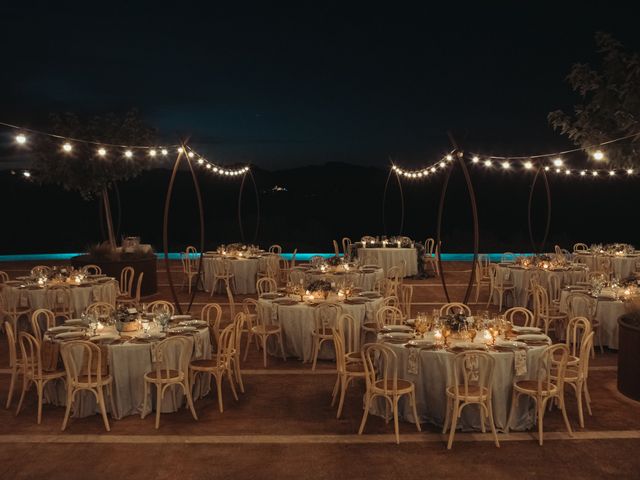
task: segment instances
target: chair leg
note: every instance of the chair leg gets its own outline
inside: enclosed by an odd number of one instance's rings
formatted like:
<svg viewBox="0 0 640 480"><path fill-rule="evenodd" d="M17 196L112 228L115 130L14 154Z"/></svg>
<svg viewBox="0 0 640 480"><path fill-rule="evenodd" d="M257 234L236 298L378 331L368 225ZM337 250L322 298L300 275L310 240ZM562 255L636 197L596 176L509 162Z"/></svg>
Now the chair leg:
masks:
<svg viewBox="0 0 640 480"><path fill-rule="evenodd" d="M512 398L511 405L505 428L506 433L508 433L510 428L517 405L519 397L519 395L514 389L512 394Z"/></svg>
<svg viewBox="0 0 640 480"><path fill-rule="evenodd" d="M284 344L282 335L282 331L280 330L278 334L279 341L282 355L283 361L287 362L286 361L286 356L284 348Z"/></svg>
<svg viewBox="0 0 640 480"><path fill-rule="evenodd" d="M187 404L189 408L194 419L197 421L198 419L197 412L196 414L192 393L192 389L191 391L190 385L184 384L183 385L183 386L186 398Z"/></svg>
<svg viewBox="0 0 640 480"><path fill-rule="evenodd" d="M561 395L559 397L559 406L562 410L562 413L565 425L570 436L573 436L573 432L567 415L563 393L561 391Z"/></svg>
<svg viewBox="0 0 640 480"><path fill-rule="evenodd" d="M35 382L36 386L38 401L37 412L37 424L41 424L42 413L43 401L43 395L44 383L41 381L37 381Z"/></svg>
<svg viewBox="0 0 640 480"><path fill-rule="evenodd" d="M240 356L238 353L235 358L233 360L233 364L234 374L240 388L241 393L245 393L244 385L240 367Z"/></svg>
<svg viewBox="0 0 640 480"><path fill-rule="evenodd" d="M363 433L364 429L367 419L370 407L371 402L371 398L369 394L365 394L365 403L363 415L359 429L358 434L360 435Z"/></svg>
<svg viewBox="0 0 640 480"><path fill-rule="evenodd" d="M28 380L26 375L23 375L23 382L21 395L15 414L16 417L18 415L20 411L27 391L29 386L30 386L30 381Z"/></svg>
<svg viewBox="0 0 640 480"><path fill-rule="evenodd" d="M238 401L238 397L233 379L233 371L234 370L230 369L227 374L227 378L235 400Z"/></svg>
<svg viewBox="0 0 640 480"><path fill-rule="evenodd" d="M338 373L334 387L332 393L332 401L331 406L333 407L335 404L339 390L341 382L341 377L340 373Z"/></svg>
<svg viewBox="0 0 640 480"><path fill-rule="evenodd" d="M412 404L413 414L414 414L414 418L418 432L421 432L421 429L420 420L418 416L417 411L416 401L415 392L410 393L410 400Z"/></svg>
<svg viewBox="0 0 640 480"><path fill-rule="evenodd" d="M319 351L319 344L318 346L319 341L317 337L314 336L313 340L312 355L312 371L316 370L317 359Z"/></svg>
<svg viewBox="0 0 640 480"><path fill-rule="evenodd" d="M112 419L117 417L116 416L116 412L114 396L113 391L113 383L108 384L108 393L110 400L111 413Z"/></svg>
<svg viewBox="0 0 640 480"><path fill-rule="evenodd" d="M447 396L446 403L447 401L446 409L445 420L443 425L442 434L446 434L451 420L451 412L453 400Z"/></svg>
<svg viewBox="0 0 640 480"><path fill-rule="evenodd" d="M495 423L493 414L492 403L490 399L487 402L487 409L488 417L490 424L491 431L492 431L496 447L498 448L500 447L498 438L495 426Z"/></svg>
<svg viewBox="0 0 640 480"><path fill-rule="evenodd" d="M215 375L217 391L218 402L219 408L220 413L223 413L223 409L222 388L222 381L221 374L219 373Z"/></svg>
<svg viewBox="0 0 640 480"><path fill-rule="evenodd" d="M538 433L539 437L539 445L542 446L543 444L543 420L545 412L546 403L548 398L543 401L541 400L538 401L536 406L537 408Z"/></svg>
<svg viewBox="0 0 640 480"><path fill-rule="evenodd" d="M342 410L344 407L344 400L347 395L347 388L349 388L349 378L345 376L343 378L342 376L340 383L341 383L340 392L340 401L338 404L338 413L336 414L336 418L340 418L342 414Z"/></svg>
<svg viewBox="0 0 640 480"><path fill-rule="evenodd" d="M110 429L106 411L105 400L102 386L101 386L97 388L98 396L98 402L100 409L103 421L105 428L109 433Z"/></svg>
<svg viewBox="0 0 640 480"><path fill-rule="evenodd" d="M17 370L14 368L11 373L10 385L9 390L8 396L5 408L8 409L10 408L16 381L18 374Z"/></svg>
<svg viewBox="0 0 640 480"><path fill-rule="evenodd" d="M584 428L584 424L583 403L583 387L582 382L578 382L575 388L575 393L577 400L578 411L579 421L580 428Z"/></svg>
<svg viewBox="0 0 640 480"><path fill-rule="evenodd" d="M141 413L141 419L144 419L147 413L147 405L149 392L148 388L149 384L145 379L144 382L144 390L143 401L143 405Z"/></svg>
<svg viewBox="0 0 640 480"><path fill-rule="evenodd" d="M583 384L585 398L587 409L588 414L591 416L592 414L590 393L589 393L587 380L585 380Z"/></svg>
<svg viewBox="0 0 640 480"><path fill-rule="evenodd" d="M65 413L62 424L61 431L65 431L67 426L71 411L73 402L73 397L72 388L69 386L67 389L66 404Z"/></svg>
<svg viewBox="0 0 640 480"><path fill-rule="evenodd" d="M156 385L157 389L156 408L155 428L157 429L159 428L161 411L162 400L163 396L163 392L161 384Z"/></svg>
<svg viewBox="0 0 640 480"><path fill-rule="evenodd" d="M246 362L250 345L252 339L254 335L253 334L250 330L247 335L247 338L243 360L244 361Z"/></svg>
<svg viewBox="0 0 640 480"><path fill-rule="evenodd" d="M452 447L454 437L457 425L457 421L459 414L459 400L455 398L453 405L452 411L451 424L449 436L447 447L447 449L451 449Z"/></svg>
<svg viewBox="0 0 640 480"><path fill-rule="evenodd" d="M394 421L394 429L396 441L396 445L400 443L399 430L398 407L398 403L400 398L399 396L394 396L392 405Z"/></svg>
<svg viewBox="0 0 640 480"><path fill-rule="evenodd" d="M267 340L267 335L262 335L262 339L263 357L263 364L264 368L267 368L267 352L266 348Z"/></svg>

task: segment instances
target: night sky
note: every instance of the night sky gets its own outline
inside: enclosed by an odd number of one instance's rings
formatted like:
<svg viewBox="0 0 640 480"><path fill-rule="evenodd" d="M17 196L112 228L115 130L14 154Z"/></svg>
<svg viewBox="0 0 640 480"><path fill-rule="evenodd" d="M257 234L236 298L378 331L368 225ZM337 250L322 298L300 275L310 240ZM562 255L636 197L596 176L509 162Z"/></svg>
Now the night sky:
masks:
<svg viewBox="0 0 640 480"><path fill-rule="evenodd" d="M3 67L0 74L1 121L45 129L49 112L72 111L87 115L137 107L168 143L188 134L197 147L218 163L249 162L268 169L337 161L383 166L391 157L405 166L426 164L450 148L446 132L451 129L465 148L496 154L532 154L567 147L568 143L548 126L545 115L553 109L570 107L575 99L564 79L574 61L594 61L594 33L599 30L612 33L631 50L640 50L637 17L627 10L629 3L575 2L502 4L466 6L458 1L447 6L398 7L387 1L381 6L320 2L279 8L266 1L259 6L247 3L198 5L174 1L170 7L120 5L110 2L64 6L68 2L44 2L30 6L4 3L0 10L0 36L3 46ZM13 158L3 157L4 166Z"/></svg>

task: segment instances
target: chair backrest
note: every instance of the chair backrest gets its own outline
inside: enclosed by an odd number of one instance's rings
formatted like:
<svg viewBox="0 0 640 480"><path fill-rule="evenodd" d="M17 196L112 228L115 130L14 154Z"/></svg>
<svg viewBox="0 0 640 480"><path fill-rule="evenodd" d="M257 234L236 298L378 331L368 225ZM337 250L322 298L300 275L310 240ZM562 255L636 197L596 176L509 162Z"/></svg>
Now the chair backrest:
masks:
<svg viewBox="0 0 640 480"><path fill-rule="evenodd" d="M479 395L478 387L483 395L486 391L487 396L491 396L495 360L493 356L487 352L475 351L465 351L456 355L453 360L453 385L455 396L466 400L470 397L475 397Z"/></svg>
<svg viewBox="0 0 640 480"><path fill-rule="evenodd" d="M270 253L274 253L278 255L281 255L282 253L282 248L280 245L276 244L269 246L269 251Z"/></svg>
<svg viewBox="0 0 640 480"><path fill-rule="evenodd" d="M460 313L466 316L471 316L471 309L466 304L458 302L451 302L443 305L440 310L440 316L443 316Z"/></svg>
<svg viewBox="0 0 640 480"><path fill-rule="evenodd" d="M242 303L242 310L247 316L252 315L257 316L258 314L258 301L252 298L245 298Z"/></svg>
<svg viewBox="0 0 640 480"><path fill-rule="evenodd" d="M339 328L333 327L331 330L333 338L335 351L336 361L336 369L338 373L344 373L346 370L346 359L345 334L343 330Z"/></svg>
<svg viewBox="0 0 640 480"><path fill-rule="evenodd" d="M102 270L100 266L93 264L89 264L82 267L81 271L87 275L98 275L102 274Z"/></svg>
<svg viewBox="0 0 640 480"><path fill-rule="evenodd" d="M69 287L65 285L48 285L45 289L45 294L46 304L49 310L56 312L69 312L72 307L72 300L71 291Z"/></svg>
<svg viewBox="0 0 640 480"><path fill-rule="evenodd" d="M188 378L188 369L193 350L193 344L191 340L184 336L171 336L157 343L155 350L156 363L154 361L154 368L156 372L156 379L165 378L169 377L170 370L177 370L183 374L184 378Z"/></svg>
<svg viewBox="0 0 640 480"><path fill-rule="evenodd" d="M506 269L501 269L498 265L490 264L489 267L489 276L492 289L496 288L500 290L504 288L506 277L505 270L508 272Z"/></svg>
<svg viewBox="0 0 640 480"><path fill-rule="evenodd" d="M296 261L297 252L297 248L295 248L292 254L289 266L291 269L295 267Z"/></svg>
<svg viewBox="0 0 640 480"><path fill-rule="evenodd" d="M198 267L198 252L195 246L187 246L184 252L181 253L181 259L184 272L189 275L197 273Z"/></svg>
<svg viewBox="0 0 640 480"><path fill-rule="evenodd" d="M9 367L13 367L17 360L17 344L14 330L13 329L12 323L7 321L8 322L4 322L4 326L5 332L7 336L7 341L9 356Z"/></svg>
<svg viewBox="0 0 640 480"><path fill-rule="evenodd" d="M40 342L32 335L26 332L19 332L19 343L24 367L27 377L38 377L42 376L42 369L41 346Z"/></svg>
<svg viewBox="0 0 640 480"><path fill-rule="evenodd" d="M341 242L342 244L342 250L345 257L348 258L350 255L352 240L348 237L343 237Z"/></svg>
<svg viewBox="0 0 640 480"><path fill-rule="evenodd" d="M559 391L563 391L564 381L564 376L568 360L569 350L565 344L555 344L545 348L538 360L537 366L532 376L537 382L537 391L539 392L552 390L552 368L555 367L557 372L557 378L556 385Z"/></svg>
<svg viewBox="0 0 640 480"><path fill-rule="evenodd" d="M398 297L394 295L384 297L382 302L382 306L391 306L395 307L400 308L400 301Z"/></svg>
<svg viewBox="0 0 640 480"><path fill-rule="evenodd" d="M335 256L339 256L340 255L340 251L339 246L337 240L333 239L335 240L332 240L333 247Z"/></svg>
<svg viewBox="0 0 640 480"><path fill-rule="evenodd" d="M207 323L209 330L211 340L217 340L219 334L220 324L222 317L222 308L219 304L215 303L208 303L203 306L201 313L201 319Z"/></svg>
<svg viewBox="0 0 640 480"><path fill-rule="evenodd" d="M367 391L379 392L385 395L392 394L398 390L397 383L397 377L398 361L397 356L393 350L386 344L364 344L362 355L364 362L365 379ZM376 383L381 384L383 387L376 387Z"/></svg>
<svg viewBox="0 0 640 480"><path fill-rule="evenodd" d="M608 279L608 274L607 272L599 271L595 270L597 271L591 271L587 273L586 278L586 282L590 282L594 280L603 281Z"/></svg>
<svg viewBox="0 0 640 480"><path fill-rule="evenodd" d="M567 322L565 342L569 350L569 354L575 357L578 356L582 344L588 335L592 330L591 322L585 317L573 317Z"/></svg>
<svg viewBox="0 0 640 480"><path fill-rule="evenodd" d="M591 330L582 341L580 347L579 359L578 368L578 374L580 378L584 379L588 378L589 366L591 355L592 348L594 340L595 332Z"/></svg>
<svg viewBox="0 0 640 480"><path fill-rule="evenodd" d="M343 346L346 353L359 352L360 350L360 324L351 314L341 314L338 319L337 328L340 331L343 342Z"/></svg>
<svg viewBox="0 0 640 480"><path fill-rule="evenodd" d="M246 314L242 311L235 314L233 320L234 344L233 342L234 352L239 355L240 355L242 333L246 331L245 325L246 321Z"/></svg>
<svg viewBox="0 0 640 480"><path fill-rule="evenodd" d="M51 273L51 269L49 266L43 265L37 265L32 268L30 272L31 276L34 277L43 276L41 275L47 276Z"/></svg>
<svg viewBox="0 0 640 480"><path fill-rule="evenodd" d="M269 277L264 277L258 279L256 283L256 289L259 296L265 293L271 293L276 292L278 288L277 283L273 278Z"/></svg>
<svg viewBox="0 0 640 480"><path fill-rule="evenodd" d="M234 323L231 323L224 328L220 333L218 348L216 354L216 358L218 365L227 365L233 355L235 355L235 332L236 328Z"/></svg>
<svg viewBox="0 0 640 480"><path fill-rule="evenodd" d="M401 303L400 304L405 318L411 318L411 306L413 294L413 285L403 285L405 284L399 286L400 299Z"/></svg>
<svg viewBox="0 0 640 480"><path fill-rule="evenodd" d="M596 265L598 270L606 275L606 278L609 278L612 272L612 263L610 258L605 256L600 255L596 257Z"/></svg>
<svg viewBox="0 0 640 480"><path fill-rule="evenodd" d="M549 313L549 299L548 294L545 288L540 285L536 285L533 290L533 309L534 315L536 319L536 325L540 325L540 321L542 317L548 317Z"/></svg>
<svg viewBox="0 0 640 480"><path fill-rule="evenodd" d="M565 259L565 257L561 247L559 245L555 245L554 248L555 255L557 260L561 261Z"/></svg>
<svg viewBox="0 0 640 480"><path fill-rule="evenodd" d="M60 351L69 384L73 386L79 383L100 384L103 376L107 375L107 372L103 370L102 350L99 346L91 342L82 340L73 340L62 344Z"/></svg>
<svg viewBox="0 0 640 480"><path fill-rule="evenodd" d="M130 296L132 295L133 280L135 275L135 271L133 267L129 266L126 266L121 270L120 275L119 287L121 293Z"/></svg>
<svg viewBox="0 0 640 480"><path fill-rule="evenodd" d="M141 272L138 276L136 284L135 294L133 296L134 299L137 304L141 303L140 302L142 285L144 276L144 272Z"/></svg>
<svg viewBox="0 0 640 480"><path fill-rule="evenodd" d="M505 319L513 325L528 327L532 327L537 326L535 321L535 317L533 312L526 308L522 307L511 307L504 313Z"/></svg>
<svg viewBox="0 0 640 480"><path fill-rule="evenodd" d="M376 321L378 328L382 328L385 325L401 325L403 322L403 314L400 308L392 306L381 306L376 312Z"/></svg>
<svg viewBox="0 0 640 480"><path fill-rule="evenodd" d="M55 317L54 312L48 309L37 309L32 313L31 320L31 326L33 334L36 339L41 342L43 338L43 327L45 331L56 326Z"/></svg>
<svg viewBox="0 0 640 480"><path fill-rule="evenodd" d="M585 317L590 321L592 321L594 317L597 305L596 300L589 296L588 294L579 292L573 292L567 296L567 306L569 318L578 317Z"/></svg>
<svg viewBox="0 0 640 480"><path fill-rule="evenodd" d="M336 326L338 318L342 312L342 308L340 304L329 302L323 302L316 308L315 323L315 332L324 335L328 335L332 328Z"/></svg>
<svg viewBox="0 0 640 480"><path fill-rule="evenodd" d="M279 273L280 267L280 257L277 255L269 255L271 256L266 256L260 264L261 272L263 274L270 278L277 279Z"/></svg>
<svg viewBox="0 0 640 480"><path fill-rule="evenodd" d="M573 246L573 251L576 252L587 252L589 251L589 247L586 244L582 243L575 243Z"/></svg>
<svg viewBox="0 0 640 480"><path fill-rule="evenodd" d="M427 238L424 245L425 249L425 253L429 255L429 256L433 256L434 255L434 251L435 241L433 238Z"/></svg>
<svg viewBox="0 0 640 480"><path fill-rule="evenodd" d="M163 300L157 300L148 304L147 308L149 313L155 315L164 314L162 313L168 314L172 316L175 314L175 309L174 305L170 302Z"/></svg>
<svg viewBox="0 0 640 480"><path fill-rule="evenodd" d="M9 275L5 272L4 271L0 271L0 284L9 281Z"/></svg>
<svg viewBox="0 0 640 480"><path fill-rule="evenodd" d="M533 271L529 273L529 284L528 286L529 292L533 292L534 287L540 285L540 272L537 271Z"/></svg>
<svg viewBox="0 0 640 480"><path fill-rule="evenodd" d="M115 312L115 308L112 304L105 302L97 302L90 304L85 310L85 314L94 316L96 319L100 319L100 317L109 317Z"/></svg>
<svg viewBox="0 0 640 480"><path fill-rule="evenodd" d="M229 277L231 274L231 260L228 258L219 257L214 259L212 263L213 271L215 277Z"/></svg>
<svg viewBox="0 0 640 480"><path fill-rule="evenodd" d="M290 271L290 279L291 283L295 285L299 285L304 284L305 274L306 273L302 270L294 269Z"/></svg>
<svg viewBox="0 0 640 480"><path fill-rule="evenodd" d="M560 299L562 288L562 274L554 272L550 272L548 276L548 282L549 288L548 292L550 300L553 302L558 303Z"/></svg>
<svg viewBox="0 0 640 480"><path fill-rule="evenodd" d="M515 260L516 255L512 252L504 252L501 256L501 263L513 263Z"/></svg>

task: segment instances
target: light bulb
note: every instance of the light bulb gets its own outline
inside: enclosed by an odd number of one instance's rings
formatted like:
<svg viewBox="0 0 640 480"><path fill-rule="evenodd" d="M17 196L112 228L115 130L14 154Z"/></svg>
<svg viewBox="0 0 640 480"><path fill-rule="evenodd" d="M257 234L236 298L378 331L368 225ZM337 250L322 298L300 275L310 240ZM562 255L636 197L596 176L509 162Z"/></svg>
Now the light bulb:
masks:
<svg viewBox="0 0 640 480"><path fill-rule="evenodd" d="M565 174L568 175L572 172L568 169L566 171L565 169Z"/></svg>
<svg viewBox="0 0 640 480"><path fill-rule="evenodd" d="M105 156L107 152L106 149L102 148L99 148L97 152L99 156L103 157Z"/></svg>
<svg viewBox="0 0 640 480"><path fill-rule="evenodd" d="M594 160L599 161L600 161L604 159L604 153L600 150L596 150L593 154L593 156Z"/></svg>
<svg viewBox="0 0 640 480"><path fill-rule="evenodd" d="M592 177L593 175L594 177L598 175L598 172L594 170L592 173Z"/></svg>
<svg viewBox="0 0 640 480"><path fill-rule="evenodd" d="M492 165L492 164L491 160L487 159L484 163L485 167L491 167Z"/></svg>
<svg viewBox="0 0 640 480"><path fill-rule="evenodd" d="M545 166L544 170L547 171L551 170L550 169L550 167L549 166Z"/></svg>
<svg viewBox="0 0 640 480"><path fill-rule="evenodd" d="M613 176L615 175L615 171L613 170L612 169L609 173L609 176Z"/></svg>
<svg viewBox="0 0 640 480"><path fill-rule="evenodd" d="M431 170L432 173L435 173L436 172L436 168L434 167L432 167Z"/></svg>
<svg viewBox="0 0 640 480"><path fill-rule="evenodd" d="M155 149L151 149L150 151L149 149L149 156L154 157L157 155L157 151Z"/></svg>
<svg viewBox="0 0 640 480"><path fill-rule="evenodd" d="M168 152L167 149L162 149L161 152L162 155L165 156L169 153Z"/></svg>
<svg viewBox="0 0 640 480"><path fill-rule="evenodd" d="M31 177L31 173L29 171L25 171L24 170L23 175L25 178L29 178Z"/></svg>
<svg viewBox="0 0 640 480"><path fill-rule="evenodd" d="M553 165L557 167L559 167L563 165L563 161L562 159L558 157L553 160Z"/></svg>
<svg viewBox="0 0 640 480"><path fill-rule="evenodd" d="M193 158L195 154L193 152L189 152L188 154L189 158Z"/></svg>
<svg viewBox="0 0 640 480"><path fill-rule="evenodd" d="M124 153L125 157L128 158L132 158L133 156L133 152L130 150L126 150Z"/></svg>
<svg viewBox="0 0 640 480"><path fill-rule="evenodd" d="M15 138L16 142L21 145L23 145L25 144L27 139L25 135L23 134L18 134Z"/></svg>
<svg viewBox="0 0 640 480"><path fill-rule="evenodd" d="M526 161L524 164L524 168L528 170L533 168L533 165L531 161Z"/></svg>
<svg viewBox="0 0 640 480"><path fill-rule="evenodd" d="M440 162L440 166L441 168L445 168L446 165L445 162Z"/></svg>
<svg viewBox="0 0 640 480"><path fill-rule="evenodd" d="M503 169L509 169L510 167L510 165L508 161L503 161L501 165Z"/></svg>
<svg viewBox="0 0 640 480"><path fill-rule="evenodd" d="M632 175L634 172L634 170L632 169L627 169L627 171L626 171L628 175Z"/></svg>
<svg viewBox="0 0 640 480"><path fill-rule="evenodd" d="M479 161L480 160L478 156L473 156L472 161L475 164L477 164Z"/></svg>
<svg viewBox="0 0 640 480"><path fill-rule="evenodd" d="M68 143L64 143L62 147L63 151L67 152L71 152L73 148L71 144L67 142Z"/></svg>
<svg viewBox="0 0 640 480"><path fill-rule="evenodd" d="M586 171L584 170L580 172L581 177L582 176L585 176L586 175Z"/></svg>
<svg viewBox="0 0 640 480"><path fill-rule="evenodd" d="M207 164L206 167L207 169L211 169L211 165L209 164Z"/></svg>
<svg viewBox="0 0 640 480"><path fill-rule="evenodd" d="M453 159L452 155L448 154L449 155L445 155L447 156L445 157L447 161L452 161Z"/></svg>

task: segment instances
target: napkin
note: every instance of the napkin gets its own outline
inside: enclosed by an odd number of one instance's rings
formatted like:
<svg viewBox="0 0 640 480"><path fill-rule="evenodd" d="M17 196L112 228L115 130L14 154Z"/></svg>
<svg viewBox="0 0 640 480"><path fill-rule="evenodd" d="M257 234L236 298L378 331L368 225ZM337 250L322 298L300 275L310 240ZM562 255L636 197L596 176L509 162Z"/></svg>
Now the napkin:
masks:
<svg viewBox="0 0 640 480"><path fill-rule="evenodd" d="M408 374L419 375L419 348L410 348L409 351L407 370Z"/></svg>
<svg viewBox="0 0 640 480"><path fill-rule="evenodd" d="M525 350L514 350L514 367L516 376L522 376L527 374L527 356Z"/></svg>

